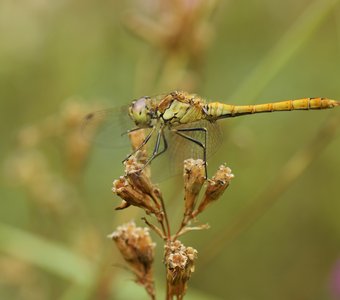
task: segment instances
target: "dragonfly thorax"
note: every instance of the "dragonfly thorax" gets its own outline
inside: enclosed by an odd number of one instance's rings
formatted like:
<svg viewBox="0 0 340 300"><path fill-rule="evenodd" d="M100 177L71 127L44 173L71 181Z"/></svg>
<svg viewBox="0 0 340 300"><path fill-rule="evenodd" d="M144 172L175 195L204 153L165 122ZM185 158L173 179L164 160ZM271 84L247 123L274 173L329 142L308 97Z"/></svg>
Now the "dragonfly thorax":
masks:
<svg viewBox="0 0 340 300"><path fill-rule="evenodd" d="M129 115L136 125L136 126L141 127L150 127L154 121L155 117L154 108L153 110L152 105L150 97L144 96L132 102L132 103L129 107Z"/></svg>

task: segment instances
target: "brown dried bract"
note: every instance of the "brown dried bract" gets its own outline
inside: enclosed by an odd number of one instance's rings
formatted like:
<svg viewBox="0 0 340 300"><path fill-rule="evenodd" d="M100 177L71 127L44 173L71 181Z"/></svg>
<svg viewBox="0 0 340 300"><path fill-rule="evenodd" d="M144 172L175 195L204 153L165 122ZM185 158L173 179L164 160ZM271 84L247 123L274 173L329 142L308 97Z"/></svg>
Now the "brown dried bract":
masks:
<svg viewBox="0 0 340 300"><path fill-rule="evenodd" d="M198 209L192 215L196 216L204 210L205 210L208 205L214 201L215 201L221 197L226 189L229 185L231 180L235 176L231 173L231 169L225 166L226 165L221 165L216 173L211 180L208 180L208 185L206 189L205 194L203 199L199 205Z"/></svg>
<svg viewBox="0 0 340 300"><path fill-rule="evenodd" d="M154 206L150 197L150 196L138 189L129 182L125 177L121 176L119 179L114 181L112 191L125 201L127 204L139 207L145 209L148 213L152 213L157 214L158 212ZM116 209L120 209L128 207L126 204L121 205Z"/></svg>
<svg viewBox="0 0 340 300"><path fill-rule="evenodd" d="M188 159L184 161L184 172L183 176L184 180L184 189L185 193L184 198L185 205L184 218L183 222L186 223L188 218L192 213L195 207L196 200L205 181L205 168L204 161L200 159L196 160L192 159Z"/></svg>

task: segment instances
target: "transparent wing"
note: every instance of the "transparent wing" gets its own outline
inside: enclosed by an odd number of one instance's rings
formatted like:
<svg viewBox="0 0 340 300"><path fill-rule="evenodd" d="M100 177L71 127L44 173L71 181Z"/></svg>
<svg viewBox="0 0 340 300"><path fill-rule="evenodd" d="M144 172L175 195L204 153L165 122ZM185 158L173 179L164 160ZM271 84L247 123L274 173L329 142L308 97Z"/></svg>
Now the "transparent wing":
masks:
<svg viewBox="0 0 340 300"><path fill-rule="evenodd" d="M169 153L172 163L171 169L178 167L175 165L183 165L183 161L188 158L199 159L203 159L203 149L199 145L176 134L172 133L169 137L169 141L170 145L169 149ZM222 132L218 124L214 122L213 123L206 120L201 120L201 121L183 125L176 127L176 129L189 128L207 128L207 140L206 145L207 159L216 152L220 146L222 142ZM185 134L198 141L203 144L205 141L204 132L200 131L186 131Z"/></svg>
<svg viewBox="0 0 340 300"><path fill-rule="evenodd" d="M93 112L85 116L81 129L83 136L90 142L94 142L104 147L110 147L115 148L120 147L124 147L129 145L129 140L127 134L124 134L130 129L134 128L135 126L133 122L130 118L128 114L128 106L119 107Z"/></svg>
<svg viewBox="0 0 340 300"><path fill-rule="evenodd" d="M165 136L168 143L168 148L166 152L154 160L151 165L152 173L159 182L167 178L183 172L183 161L188 158L203 159L203 149L198 145L191 141L184 138L169 130L165 129ZM201 121L188 124L184 124L176 127L176 129L191 128L207 128L207 157L209 157L215 153L221 145L222 141L222 133L221 129L217 123L212 123L203 119ZM204 144L204 133L199 131L186 131L185 134L198 141ZM149 150L153 147L153 143L148 143Z"/></svg>
<svg viewBox="0 0 340 300"><path fill-rule="evenodd" d="M222 141L222 131L220 127L216 122L212 122L205 120L199 120L201 121L181 125L176 127L175 129L188 129L203 128L207 129L207 140L206 144L207 152L207 157L209 157L215 153L221 145ZM203 158L202 154L203 152L201 147L191 141L187 140L180 136L176 134L172 134L169 138L171 142L172 146L170 150L173 156L178 156L176 157L185 156L192 155L192 158ZM205 141L204 132L200 131L186 131L185 134L198 141L204 144Z"/></svg>

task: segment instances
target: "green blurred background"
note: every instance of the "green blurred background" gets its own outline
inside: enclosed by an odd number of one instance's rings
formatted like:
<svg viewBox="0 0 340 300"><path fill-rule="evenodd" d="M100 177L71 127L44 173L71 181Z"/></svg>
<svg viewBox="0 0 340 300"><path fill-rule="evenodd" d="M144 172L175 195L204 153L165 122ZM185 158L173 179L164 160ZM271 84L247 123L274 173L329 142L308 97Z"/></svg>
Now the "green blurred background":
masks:
<svg viewBox="0 0 340 300"><path fill-rule="evenodd" d="M1 0L0 5L0 122L1 126L0 299L147 299L144 290L132 283L133 276L122 267L124 263L112 242L106 236L122 223L134 219L140 224L141 211L133 208L118 212L112 209L120 203L110 192L112 180L124 173L120 162L125 154L124 150L89 148L83 144L78 132L82 118L88 111L127 104L135 97L182 89L197 93L208 99L224 101L235 104L246 104L318 96L340 99L340 1L322 0L280 1L264 0L242 1L167 0L96 1L80 0L60 1L33 0L23 1ZM223 198L200 217L200 221L210 223L211 229L185 235L182 241L198 250L199 256L187 295L189 299L340 299L340 279L336 280L337 262L340 258L340 154L340 109L323 111L279 113L252 116L221 121L225 135L222 148L209 161L210 174L220 164L226 162L236 176ZM181 178L173 178L160 184L173 226L178 224L182 211ZM162 262L162 242L154 236L158 245L155 268L156 283L160 299L164 298L164 272Z"/></svg>

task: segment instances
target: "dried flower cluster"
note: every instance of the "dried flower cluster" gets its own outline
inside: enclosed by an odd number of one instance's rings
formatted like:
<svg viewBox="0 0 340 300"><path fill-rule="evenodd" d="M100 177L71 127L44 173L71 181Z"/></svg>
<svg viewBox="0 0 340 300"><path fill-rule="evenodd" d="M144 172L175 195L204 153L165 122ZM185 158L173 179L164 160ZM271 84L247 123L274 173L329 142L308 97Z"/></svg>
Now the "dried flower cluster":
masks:
<svg viewBox="0 0 340 300"><path fill-rule="evenodd" d="M29 198L36 207L44 213L48 213L57 216L62 216L70 212L78 197L76 188L73 184L81 178L83 169L86 164L91 148L91 144L85 141L79 129L86 111L94 109L93 105L90 107L83 104L78 99L71 99L64 103L60 111L52 115L46 117L40 121L20 129L16 137L16 147L4 163L4 170L5 176L11 184L22 186L30 197ZM54 166L50 154L46 152L46 145L53 144L54 148L59 149L59 154L63 158L60 162L59 167L62 172L58 171ZM94 137L95 131L93 135L90 139Z"/></svg>
<svg viewBox="0 0 340 300"><path fill-rule="evenodd" d="M136 282L144 286L152 299L155 299L154 285L152 273L152 264L154 260L154 253L155 243L152 242L149 232L149 228L136 227L135 222L130 222L120 226L111 234L108 237L115 241L115 242L125 261L128 262L133 271L136 276Z"/></svg>
<svg viewBox="0 0 340 300"><path fill-rule="evenodd" d="M123 199L122 203L115 209L118 210L124 209L132 205L143 209L148 215L152 214L155 215L162 228L162 230L151 224L149 225L164 239L170 236L169 224L165 212L164 202L160 190L151 182L150 178L144 170L141 171L144 165L139 162L137 158L139 155L139 151L137 154L130 157L125 163L125 170L126 174L113 182L113 186L112 191Z"/></svg>
<svg viewBox="0 0 340 300"><path fill-rule="evenodd" d="M162 89L168 89L176 86L188 90L195 89L202 71L201 67L204 60L204 56L214 36L213 20L213 16L219 4L216 0L193 0L189 1L175 0L165 0L161 1L153 0L145 1L135 0L134 9L129 12L125 15L124 22L125 26L136 36L148 44L152 52L147 52L145 56L141 56L140 70L137 70L137 80L144 84L139 88L144 89L147 82L153 83L153 87L157 85ZM148 72L143 71L147 65Z"/></svg>
<svg viewBox="0 0 340 300"><path fill-rule="evenodd" d="M170 297L176 296L178 299L182 299L185 294L187 287L188 281L195 269L194 265L194 261L197 257L197 250L191 247L185 247L179 240L175 240L169 244L165 245L165 257L166 273L168 289L168 293Z"/></svg>
<svg viewBox="0 0 340 300"><path fill-rule="evenodd" d="M197 251L191 247L186 247L177 239L188 231L207 229L209 225L205 224L190 227L190 223L212 203L219 199L229 185L231 180L234 176L228 167L221 165L212 179L205 180L205 164L203 160L188 159L184 161L184 200L183 219L176 233L171 236L169 222L161 192L158 187L153 184L150 178L150 170L146 170L143 163L147 152L143 149L137 151L125 161L125 175L114 181L112 191L123 200L116 210L124 209L132 205L143 209L147 215L154 215L160 227L151 223L144 217L144 222L165 241L164 262L166 267L167 291L167 299L182 299L186 291L188 281L194 269L194 261L197 256ZM145 257L144 252L147 247L149 254L153 252L154 245L146 229L136 227L134 223L129 223L120 227L110 236L116 243L122 255L132 268L137 277L136 281L144 286L151 298L155 297L151 273L146 274L151 268L153 256L146 256L143 266L139 257ZM130 136L134 151L138 142L143 139L144 134L141 130ZM202 188L204 190L200 198ZM140 234L144 238L138 237Z"/></svg>
<svg viewBox="0 0 340 300"><path fill-rule="evenodd" d="M226 165L221 165L216 173L211 180L208 181L208 184L203 199L196 210L194 211L192 215L196 216L200 213L205 210L208 205L214 201L218 200L223 194L226 189L229 185L231 180L235 176L231 173L231 169L225 166Z"/></svg>
<svg viewBox="0 0 340 300"><path fill-rule="evenodd" d="M98 261L98 254L102 252L103 246L101 234L97 225L88 218L87 208L84 204L84 198L82 182L84 174L84 168L88 162L92 147L91 141L95 138L95 130L85 138L80 128L84 120L84 115L89 111L96 110L98 106L94 104L87 104L80 98L71 98L61 104L60 109L49 115L44 116L19 129L8 146L8 154L1 166L1 172L7 184L13 187L17 187L27 204L23 206L27 214L25 222L29 235L38 237L47 235L61 242L67 251L73 252L92 261ZM36 272L33 261L28 258L21 261L14 250L12 259L12 255L0 259L0 271L1 292L6 292L6 286L10 286L13 293L10 298L27 299L51 299L50 291L55 290L55 281L48 280L44 273ZM93 293L108 293L110 289L109 284L105 285L113 275L110 269L109 275L106 271L107 266L103 264L98 267L97 286L93 286Z"/></svg>
<svg viewBox="0 0 340 300"><path fill-rule="evenodd" d="M221 165L212 179L208 179L204 194L200 202L198 201L199 195L203 185L205 182L204 173L205 175L204 161L199 159L197 160L189 159L184 161L184 183L185 197L184 195L185 209L184 214L180 229L176 232L175 238L183 234L188 231L208 228L208 225L202 225L195 227L191 227L187 226L190 222L194 218L205 210L209 204L215 201L221 197L225 190L229 185L234 176L231 172L231 169L223 165ZM197 202L199 202L197 210L196 208Z"/></svg>

